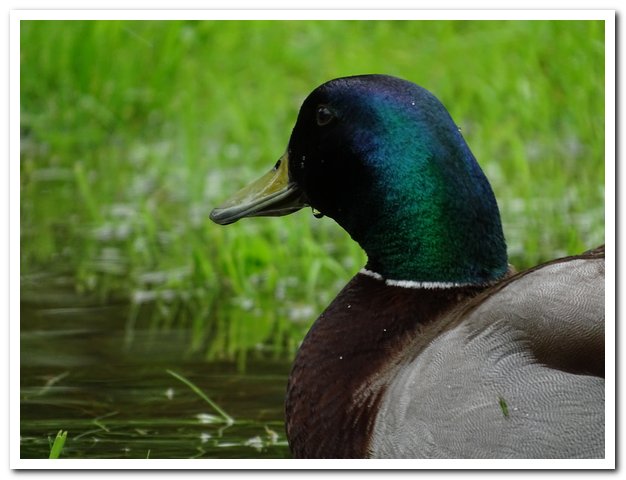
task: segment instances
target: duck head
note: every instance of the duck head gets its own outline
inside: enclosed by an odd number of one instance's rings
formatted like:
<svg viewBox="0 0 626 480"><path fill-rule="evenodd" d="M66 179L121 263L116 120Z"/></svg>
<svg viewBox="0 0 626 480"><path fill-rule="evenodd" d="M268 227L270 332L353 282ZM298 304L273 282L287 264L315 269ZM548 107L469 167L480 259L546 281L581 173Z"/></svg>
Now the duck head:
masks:
<svg viewBox="0 0 626 480"><path fill-rule="evenodd" d="M302 105L285 154L268 174L242 190L211 213L211 219L220 224L229 224L243 217L285 215L308 206L333 219L358 242L368 255L367 268L388 279L466 284L487 284L504 277L508 267L505 243L498 209L492 189L457 127L443 105L428 91L408 81L385 75L364 75L331 80L314 90Z"/></svg>

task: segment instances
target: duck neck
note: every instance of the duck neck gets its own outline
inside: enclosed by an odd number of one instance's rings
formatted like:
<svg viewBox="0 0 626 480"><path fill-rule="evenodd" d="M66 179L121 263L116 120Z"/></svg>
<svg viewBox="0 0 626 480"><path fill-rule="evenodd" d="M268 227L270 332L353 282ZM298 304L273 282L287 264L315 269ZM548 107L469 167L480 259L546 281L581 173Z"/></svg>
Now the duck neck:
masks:
<svg viewBox="0 0 626 480"><path fill-rule="evenodd" d="M462 218L454 219L448 216L445 209L424 211L405 208L390 215L379 221L376 227L367 230L355 238L367 254L368 258L367 269L380 274L382 278L394 281L409 281L427 283L440 283L450 285L488 285L502 278L506 273L508 264L505 246L498 217L497 222L480 224L477 228L475 221Z"/></svg>
<svg viewBox="0 0 626 480"><path fill-rule="evenodd" d="M498 207L492 189L469 149L464 144L448 157L432 158L426 155L376 175L377 181L371 183L357 196L353 211L357 214L338 220L367 253L369 262L367 268L378 273L385 278L401 281L444 282L457 284L487 285L503 277L508 267L506 248Z"/></svg>

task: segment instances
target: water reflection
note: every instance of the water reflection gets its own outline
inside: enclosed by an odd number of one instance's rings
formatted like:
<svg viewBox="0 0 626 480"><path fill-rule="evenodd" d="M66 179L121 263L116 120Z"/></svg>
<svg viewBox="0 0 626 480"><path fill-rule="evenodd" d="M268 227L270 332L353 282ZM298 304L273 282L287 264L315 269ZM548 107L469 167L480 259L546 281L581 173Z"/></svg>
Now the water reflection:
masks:
<svg viewBox="0 0 626 480"><path fill-rule="evenodd" d="M124 330L129 308L124 304L98 307L76 301L66 302L72 295L32 295L23 291L21 314L21 458L47 458L52 440L59 430L68 430L68 436L61 458L284 458L289 456L283 425L284 392L289 363L249 357L244 373L231 362L207 362L199 354L188 353L190 331L176 329L156 331L136 329L131 346L124 343ZM236 420L233 425L225 425L217 413L195 392L168 373L168 369L185 377Z"/></svg>

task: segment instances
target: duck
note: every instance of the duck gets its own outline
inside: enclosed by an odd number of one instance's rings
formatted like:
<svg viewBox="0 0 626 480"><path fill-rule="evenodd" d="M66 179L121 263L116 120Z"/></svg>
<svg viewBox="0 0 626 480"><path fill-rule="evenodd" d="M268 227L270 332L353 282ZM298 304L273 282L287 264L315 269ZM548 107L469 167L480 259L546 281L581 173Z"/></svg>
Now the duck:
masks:
<svg viewBox="0 0 626 480"><path fill-rule="evenodd" d="M604 376L604 245L516 273L509 264L499 209L492 188L460 131L443 104L431 92L409 81L380 73L332 79L313 90L302 104L286 150L270 171L210 212L210 219L225 226L245 217L282 216L310 206L317 215L332 218L366 253L367 261L316 320L301 343L288 378L285 405L285 429L294 458L601 458L605 457Z"/></svg>

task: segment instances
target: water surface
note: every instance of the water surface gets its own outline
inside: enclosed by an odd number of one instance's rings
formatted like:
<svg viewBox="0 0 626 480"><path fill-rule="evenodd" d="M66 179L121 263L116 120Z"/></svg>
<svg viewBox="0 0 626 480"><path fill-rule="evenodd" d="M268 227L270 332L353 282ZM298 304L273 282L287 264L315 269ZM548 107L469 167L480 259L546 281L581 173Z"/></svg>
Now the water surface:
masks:
<svg viewBox="0 0 626 480"><path fill-rule="evenodd" d="M190 332L180 329L159 330L135 328L132 342L128 344L126 333L128 306L123 303L103 306L63 290L45 292L23 289L21 309L21 458L48 458L52 439L59 430L68 430L68 436L61 458L289 458L283 423L284 394L289 362L249 357L244 371L233 362L207 362L201 353L189 353ZM218 413L196 393L167 371L172 370L191 381L236 421L229 426Z"/></svg>

